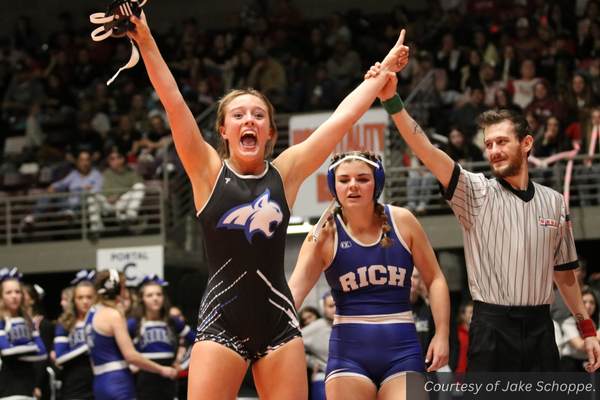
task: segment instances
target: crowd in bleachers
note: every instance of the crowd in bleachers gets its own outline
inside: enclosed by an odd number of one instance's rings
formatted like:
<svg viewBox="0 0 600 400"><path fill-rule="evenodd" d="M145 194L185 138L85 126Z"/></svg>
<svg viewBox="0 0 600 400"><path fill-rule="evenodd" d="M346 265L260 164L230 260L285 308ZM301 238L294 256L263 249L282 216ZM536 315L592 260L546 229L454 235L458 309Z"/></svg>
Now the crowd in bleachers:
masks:
<svg viewBox="0 0 600 400"><path fill-rule="evenodd" d="M399 74L401 96L406 96L421 82L421 87L409 107L416 120L431 131L447 136L457 127L465 136L465 149L478 140L474 116L491 107L505 107L524 111L533 125L536 138L534 156L543 157L569 150L578 142L581 154L590 152L593 128L591 114L600 99L600 7L598 1L474 0L451 2L428 0L425 10L417 12L397 5L384 14L367 14L360 9L331 13L327 18L315 19L301 13L292 0L281 0L270 6L267 2L250 1L241 11L230 13L220 29L203 30L201 18L192 16L172 23L173 27L154 36L192 111L198 117L231 88L251 86L265 93L280 114L333 109L347 93L361 81L364 72L374 62L381 59L402 28L406 28L411 57L409 64ZM45 171L39 184L44 187L67 174L80 150L90 151L94 165L107 166L105 158L115 146L149 178L155 173L161 145L171 140L166 114L142 67L124 71L109 87L105 83L131 56L128 40L111 38L97 43L89 37L93 26L65 12L59 15L59 29L41 38L27 14L17 18L12 35L0 38L0 96L2 100L2 130L4 138L25 135L24 151L4 153L0 174L18 171L22 167ZM215 142L212 127L208 124L201 129L207 140ZM551 116L559 123L555 134L547 124Z"/></svg>

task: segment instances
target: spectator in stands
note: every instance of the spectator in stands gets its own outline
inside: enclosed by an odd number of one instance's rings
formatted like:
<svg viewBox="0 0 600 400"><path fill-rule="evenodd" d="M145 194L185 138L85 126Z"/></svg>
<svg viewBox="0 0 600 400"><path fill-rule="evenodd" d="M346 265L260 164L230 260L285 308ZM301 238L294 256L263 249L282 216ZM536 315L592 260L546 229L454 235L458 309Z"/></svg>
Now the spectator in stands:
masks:
<svg viewBox="0 0 600 400"><path fill-rule="evenodd" d="M24 228L31 229L37 217L44 213L51 204L60 200L60 205L59 212L66 217L71 220L79 216L77 213L81 208L81 204L82 200L80 194L85 193L101 192L103 184L103 176L99 171L91 167L91 157L88 151L83 151L78 154L76 164L76 169L68 174L65 178L53 183L47 188L47 192L51 194L58 192L67 192L73 194L66 199L62 198L46 198L40 199L32 213L24 218L22 223Z"/></svg>
<svg viewBox="0 0 600 400"><path fill-rule="evenodd" d="M98 79L101 74L101 72L96 63L93 62L89 50L86 48L79 48L77 56L77 60L73 67L73 76L70 84L80 93L82 93L89 89L92 85Z"/></svg>
<svg viewBox="0 0 600 400"><path fill-rule="evenodd" d="M226 90L248 87L247 80L254 63L254 59L251 52L243 49L241 49L233 59L232 62L233 69L232 67L230 82L225 84Z"/></svg>
<svg viewBox="0 0 600 400"><path fill-rule="evenodd" d="M323 63L327 60L331 53L331 49L325 42L323 30L318 26L314 26L310 31L309 41L305 44L304 53L304 58L305 62L309 65L315 65L319 63Z"/></svg>
<svg viewBox="0 0 600 400"><path fill-rule="evenodd" d="M517 105L512 101L512 93L506 87L501 89L497 89L494 95L494 102L493 107L508 110L513 110L517 112L522 112L523 110Z"/></svg>
<svg viewBox="0 0 600 400"><path fill-rule="evenodd" d="M481 66L480 79L481 83L484 87L485 95L484 102L486 106L491 107L496 103L495 96L498 90L506 88L506 82L497 79L495 66L492 62L488 62L484 61Z"/></svg>
<svg viewBox="0 0 600 400"><path fill-rule="evenodd" d="M550 6L550 10L548 13L548 20L549 24L554 30L557 35L565 35L570 37L574 32L574 27L571 21L563 9L563 6L561 2L553 2Z"/></svg>
<svg viewBox="0 0 600 400"><path fill-rule="evenodd" d="M43 103L45 97L43 85L39 81L33 77L27 65L23 62L18 62L13 69L14 72L13 77L7 89L2 102L2 118L10 123L13 128L23 129L25 120L32 105Z"/></svg>
<svg viewBox="0 0 600 400"><path fill-rule="evenodd" d="M321 298L322 304L323 317L317 319L302 329L302 333L306 354L306 363L308 368L312 370L311 379L311 400L325 400L325 373L327 366L329 348L329 344L336 307L331 293L328 292Z"/></svg>
<svg viewBox="0 0 600 400"><path fill-rule="evenodd" d="M411 284L410 299L413 317L419 340L422 350L423 357L425 358L431 341L433 339L435 332L435 326L426 288L423 279L416 267L414 268L411 278Z"/></svg>
<svg viewBox="0 0 600 400"><path fill-rule="evenodd" d="M574 121L582 121L586 113L588 113L590 109L596 106L597 102L593 94L591 86L588 84L586 76L581 73L575 73L571 79L571 83L568 87L565 95L564 100Z"/></svg>
<svg viewBox="0 0 600 400"><path fill-rule="evenodd" d="M542 184L551 187L562 193L562 183L564 172L561 168L560 163L555 163L548 166L543 163L546 158L572 149L572 143L565 133L558 118L551 117L546 120L545 128L538 133L534 138L534 142L531 155L543 162L541 168L533 169L530 172L531 177L546 180Z"/></svg>
<svg viewBox="0 0 600 400"><path fill-rule="evenodd" d="M166 126L165 120L159 116L155 116L150 119L151 126L150 131L146 134L138 141L134 143L133 151L138 157L138 167L142 174L150 176L154 173L157 167L162 161L164 157L164 146L172 142L173 140L171 132Z"/></svg>
<svg viewBox="0 0 600 400"><path fill-rule="evenodd" d="M109 137L105 143L105 148L109 149L108 153L115 149L121 154L125 154L128 158L136 156L137 143L142 137L141 133L135 129L130 117L127 113L118 117L118 126L116 127L110 132Z"/></svg>
<svg viewBox="0 0 600 400"><path fill-rule="evenodd" d="M128 113L136 129L143 133L145 132L149 132L151 124L148 115L148 111L146 107L146 100L145 96L141 93L136 93L131 97L131 101L130 106Z"/></svg>
<svg viewBox="0 0 600 400"><path fill-rule="evenodd" d="M470 141L477 134L478 128L474 118L490 108L484 104L484 89L480 82L474 82L466 91L469 97L468 102L459 107L455 112L451 119L452 123L463 126L466 134Z"/></svg>
<svg viewBox="0 0 600 400"><path fill-rule="evenodd" d="M409 27L411 19L408 12L406 8L400 5L397 5L392 9L390 22L386 25L385 32L385 36L388 41L392 41L396 39L399 35L402 29L406 29Z"/></svg>
<svg viewBox="0 0 600 400"><path fill-rule="evenodd" d="M533 56L537 54L538 41L536 36L531 33L529 18L522 16L516 22L516 35L506 41L506 44L513 46L515 48L516 54L519 59L525 59Z"/></svg>
<svg viewBox="0 0 600 400"><path fill-rule="evenodd" d="M519 76L519 68L514 47L510 45L505 45L503 49L503 54L499 66L501 73L501 80L507 83L515 79Z"/></svg>
<svg viewBox="0 0 600 400"><path fill-rule="evenodd" d="M578 22L577 27L577 43L580 48L585 44L586 40L590 38L591 34L592 24L600 22L600 2L593 0L587 2L585 12L585 16Z"/></svg>
<svg viewBox="0 0 600 400"><path fill-rule="evenodd" d="M463 127L457 126L453 126L451 129L448 139L449 139L445 150L448 155L456 162L462 165L469 162L476 162L485 161L482 150L466 137Z"/></svg>
<svg viewBox="0 0 600 400"><path fill-rule="evenodd" d="M44 81L44 91L46 96L42 103L42 113L44 116L44 122L51 125L56 124L62 124L66 123L73 118L76 112L76 102L71 88L60 80L58 76L54 74L50 74Z"/></svg>
<svg viewBox="0 0 600 400"><path fill-rule="evenodd" d="M469 300L461 304L459 308L457 322L458 339L459 351L450 353L454 355L459 357L451 357L449 363L453 372L466 372L467 364L467 355L469 340L469 332L473 311L473 301Z"/></svg>
<svg viewBox="0 0 600 400"><path fill-rule="evenodd" d="M338 93L338 97L344 97L355 85L357 81L361 76L361 66L360 57L356 51L351 49L350 42L340 36L334 45L334 50L332 56L327 60L326 65L329 77L332 79L336 86L336 90Z"/></svg>
<svg viewBox="0 0 600 400"><path fill-rule="evenodd" d="M460 90L464 91L466 87L470 87L474 85L481 85L481 80L480 73L481 75L482 56L477 50L471 49L469 52L469 56L468 63L460 69Z"/></svg>
<svg viewBox="0 0 600 400"><path fill-rule="evenodd" d="M528 112L531 111L535 116L538 125L542 125L546 123L547 119L553 116L562 121L565 121L567 116L567 111L565 105L557 99L555 97L553 93L552 87L549 82L544 79L542 79L534 85L534 100L525 108L524 112Z"/></svg>
<svg viewBox="0 0 600 400"><path fill-rule="evenodd" d="M561 365L562 372L584 372L586 361L588 356L583 339L577 325L575 318L571 315L562 322L561 327L563 335L563 340L565 344L562 350ZM599 315L598 298L592 289L582 290L583 301L587 311L597 331L599 327ZM600 331L597 336L600 341Z"/></svg>
<svg viewBox="0 0 600 400"><path fill-rule="evenodd" d="M82 152L89 154L92 164L95 164L99 162L102 156L103 148L103 143L100 134L92 129L92 115L86 112L80 112L77 116L77 131L75 137L70 140L66 147L65 161L71 165L76 165L76 156Z"/></svg>
<svg viewBox="0 0 600 400"><path fill-rule="evenodd" d="M575 123L567 128L567 134L580 143L581 147L579 154L596 155L600 154L600 109L596 107L589 112L585 113L585 117L581 123ZM574 181L580 196L580 206L589 206L594 202L600 206L600 189L596 189L595 197L592 193L593 192L587 185L593 185L600 188L600 159L585 159L583 168L574 171L579 175Z"/></svg>
<svg viewBox="0 0 600 400"><path fill-rule="evenodd" d="M540 23L538 29L539 45L537 51L538 68L537 70L539 78L543 78L550 82L555 82L556 76L555 53L556 55L555 40L556 36L554 31L550 25L546 23Z"/></svg>
<svg viewBox="0 0 600 400"><path fill-rule="evenodd" d="M531 103L534 97L534 90L535 84L540 80L536 76L536 69L534 60L530 58L526 58L522 61L520 70L521 74L521 78L510 81L508 87L513 94L513 102L523 109Z"/></svg>
<svg viewBox="0 0 600 400"><path fill-rule="evenodd" d="M247 78L247 85L263 92L267 97L275 106L282 105L285 99L287 81L284 67L276 60L268 55L265 50L260 49L255 54L255 62Z"/></svg>
<svg viewBox="0 0 600 400"><path fill-rule="evenodd" d="M335 108L336 90L334 82L329 78L327 68L321 64L314 69L314 75L309 78L309 82L297 82L294 86L292 91L291 108L293 112L306 111L327 110Z"/></svg>
<svg viewBox="0 0 600 400"><path fill-rule="evenodd" d="M437 52L434 63L436 68L440 68L445 70L448 77L448 89L460 90L460 82L462 73L461 70L467 61L463 57L461 51L456 48L455 43L455 39L451 33L447 33L442 38L440 48Z"/></svg>
<svg viewBox="0 0 600 400"><path fill-rule="evenodd" d="M144 187L143 178L140 174L129 167L125 155L117 150L113 150L108 157L108 161L109 167L103 173L103 185L102 190L107 193L96 193L92 196L88 197L88 211L90 215L90 230L95 233L101 233L104 229L104 225L102 221L101 216L111 212L115 212L118 222L122 228L126 229L132 224L136 223L140 207L144 197Z"/></svg>
<svg viewBox="0 0 600 400"><path fill-rule="evenodd" d="M494 66L498 65L500 61L500 57L497 49L494 43L490 41L488 36L485 30L477 26L473 34L473 41L472 48L478 51L482 55L484 63L489 63Z"/></svg>
<svg viewBox="0 0 600 400"><path fill-rule="evenodd" d="M327 20L327 32L325 36L325 42L330 48L334 48L337 44L337 42L341 39L347 43L351 43L352 39L352 33L348 26L347 26L341 13L335 11L330 14Z"/></svg>
<svg viewBox="0 0 600 400"><path fill-rule="evenodd" d="M299 322L301 329L307 326L321 317L321 315L318 309L314 307L310 306L306 306L301 308L298 312Z"/></svg>

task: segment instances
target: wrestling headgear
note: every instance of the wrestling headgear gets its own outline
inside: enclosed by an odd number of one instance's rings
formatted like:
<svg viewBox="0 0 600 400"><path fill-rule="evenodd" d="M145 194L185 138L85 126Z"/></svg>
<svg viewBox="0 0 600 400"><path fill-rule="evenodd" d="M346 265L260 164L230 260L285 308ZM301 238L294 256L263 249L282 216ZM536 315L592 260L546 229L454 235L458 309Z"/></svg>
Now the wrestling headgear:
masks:
<svg viewBox="0 0 600 400"><path fill-rule="evenodd" d="M130 21L130 17L133 15L140 18L142 11L142 7L148 0L137 1L139 0L114 0L105 13L95 13L90 16L90 21L95 24L101 24L103 25L96 29L91 34L93 41L102 41L110 36L115 37L124 37L128 31L135 30L135 24ZM139 60L139 53L133 42L130 39L132 46L132 53L129 62L118 71L107 83L108 86L118 75L122 70L135 66Z"/></svg>
<svg viewBox="0 0 600 400"><path fill-rule="evenodd" d="M347 154L336 162L331 164L328 169L328 174L327 176L329 189L333 197L337 200L337 195L335 187L335 168L341 163L350 159L355 159L360 160L374 167L374 178L375 184L373 198L376 202L383 191L385 184L385 173L381 161L377 160L373 161L361 155L353 154Z"/></svg>

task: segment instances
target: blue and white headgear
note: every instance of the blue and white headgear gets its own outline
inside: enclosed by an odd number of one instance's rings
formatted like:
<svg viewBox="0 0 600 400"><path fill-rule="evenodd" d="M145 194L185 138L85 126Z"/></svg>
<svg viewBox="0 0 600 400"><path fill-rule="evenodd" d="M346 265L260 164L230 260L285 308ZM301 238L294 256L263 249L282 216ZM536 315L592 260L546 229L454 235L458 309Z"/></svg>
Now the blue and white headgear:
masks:
<svg viewBox="0 0 600 400"><path fill-rule="evenodd" d="M11 269L5 267L1 269L0 270L0 282L7 279L11 279L20 280L23 276L23 274L19 272L17 268L15 267Z"/></svg>
<svg viewBox="0 0 600 400"><path fill-rule="evenodd" d="M90 15L90 22L103 25L92 31L91 36L94 41L102 41L110 36L115 37L124 37L128 31L135 30L135 24L130 21L130 17L134 15L139 18L142 12L142 7L147 0L137 1L139 0L114 0L105 13L95 13ZM122 70L130 68L136 65L139 60L139 52L131 38L132 51L130 59L126 65L120 68L117 72L106 84L110 85Z"/></svg>
<svg viewBox="0 0 600 400"><path fill-rule="evenodd" d="M351 154L344 155L338 160L331 163L328 169L327 179L330 192L334 198L315 226L312 236L312 241L316 243L318 239L320 232L324 226L335 205L336 201L339 202L335 186L335 170L339 164L348 160L349 159L356 159L364 162L374 167L374 178L375 184L373 196L373 200L377 201L383 191L385 184L385 173L381 161L377 159L372 160L363 156L364 155L349 153Z"/></svg>
<svg viewBox="0 0 600 400"><path fill-rule="evenodd" d="M374 176L375 186L373 195L373 199L377 201L383 191L385 184L385 173L381 161L377 160L372 160L361 155L351 153L330 164L327 177L329 189L333 197L339 202L335 186L335 170L338 165L350 159L356 159L364 162L374 167Z"/></svg>
<svg viewBox="0 0 600 400"><path fill-rule="evenodd" d="M85 268L77 273L75 278L70 282L71 285L75 285L83 281L93 282L94 280L95 275L96 271L94 270L89 271L89 273Z"/></svg>

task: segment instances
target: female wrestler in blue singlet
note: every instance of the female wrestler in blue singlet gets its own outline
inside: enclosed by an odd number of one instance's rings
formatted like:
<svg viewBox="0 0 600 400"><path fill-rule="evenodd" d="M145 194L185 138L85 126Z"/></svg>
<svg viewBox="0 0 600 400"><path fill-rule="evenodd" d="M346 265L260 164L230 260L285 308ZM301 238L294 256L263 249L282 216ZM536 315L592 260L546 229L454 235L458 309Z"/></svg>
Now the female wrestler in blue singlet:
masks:
<svg viewBox="0 0 600 400"><path fill-rule="evenodd" d="M308 397L304 351L292 298L284 274L285 237L290 211L302 182L321 165L352 126L368 109L385 82L366 80L343 101L333 115L303 142L286 150L271 163L265 161L273 149L277 134L274 118L274 109L264 94L254 90L236 90L226 95L220 102L215 129L221 137L220 154L204 141L193 116L180 93L176 82L163 59L142 14L141 19L130 17L137 29L128 33L137 43L150 79L167 113L177 151L192 183L195 204L206 240L209 280L200 308L198 329L190 365L189 398L235 399L251 360L256 387L261 398L296 400ZM403 45L404 32L383 62L385 71L399 71L406 63L408 48Z"/></svg>
<svg viewBox="0 0 600 400"><path fill-rule="evenodd" d="M320 233L317 242L310 240L303 245L296 268L289 282L297 307L301 304L324 270L336 305L336 314L330 340L329 356L326 377L326 391L328 400L347 399L399 399L405 396L407 372L424 373L427 362L432 362L427 371L436 370L448 363L449 297L447 285L428 240L416 218L406 209L378 204L377 200L383 188L385 176L379 156L366 152L353 152L334 156L328 178L332 193L341 206L334 213ZM427 361L423 359L410 307L410 285L413 265L420 271L429 292L436 330L427 353ZM313 238L314 231L309 234L309 239Z"/></svg>
<svg viewBox="0 0 600 400"><path fill-rule="evenodd" d="M2 363L0 370L0 399L21 399L34 400L41 397L41 390L35 386L35 374L34 362L43 361L47 358L46 350L40 336L27 312L27 307L24 302L23 287L19 280L21 276L15 268L10 271L4 267L0 272L0 356Z"/></svg>
<svg viewBox="0 0 600 400"><path fill-rule="evenodd" d="M125 275L121 272L112 269L102 271L97 274L95 280L95 286L100 301L90 309L85 319L85 333L93 366L94 378L93 391L96 400L129 400L137 398L133 378L129 368L129 363L141 369L159 374L170 379L174 379L177 373L174 368L160 365L142 356L135 348L129 335L125 318L120 310L116 308L117 304L126 294Z"/></svg>
<svg viewBox="0 0 600 400"><path fill-rule="evenodd" d="M73 294L66 304L65 310L59 318L54 339L55 362L62 367L60 378L62 382L61 391L63 400L78 399L93 399L93 381L94 377L89 358L89 351L85 337L84 320L87 313L96 300L96 294L92 283L86 279L75 283Z"/></svg>
<svg viewBox="0 0 600 400"><path fill-rule="evenodd" d="M194 343L195 332L178 318L171 317L169 312L170 308L169 302L163 291L163 285L167 282L153 276L145 278L139 290L139 298L133 312L134 318L130 318L127 322L129 333L137 350L145 357L161 365L169 366L173 364L179 344L179 338L184 338L190 345ZM145 371L139 371L136 378L136 388L139 400L172 400L176 395L176 382L153 373Z"/></svg>

